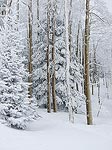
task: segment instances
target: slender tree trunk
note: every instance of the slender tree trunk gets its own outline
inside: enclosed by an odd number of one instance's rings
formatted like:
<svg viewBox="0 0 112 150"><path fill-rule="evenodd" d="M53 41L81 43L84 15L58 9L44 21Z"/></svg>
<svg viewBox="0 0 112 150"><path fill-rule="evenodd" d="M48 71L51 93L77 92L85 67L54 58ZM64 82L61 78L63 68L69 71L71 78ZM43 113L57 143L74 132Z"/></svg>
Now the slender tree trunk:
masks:
<svg viewBox="0 0 112 150"><path fill-rule="evenodd" d="M72 0L70 0L70 4L69 15L68 19L69 23L69 47L70 57L70 61L71 63L71 58L72 44Z"/></svg>
<svg viewBox="0 0 112 150"><path fill-rule="evenodd" d="M30 75L29 76L28 80L29 84L30 84L28 89L29 93L29 97L31 100L32 96L32 70L33 72L32 61L33 50L32 37L32 0L29 0L29 4L28 15L28 39L29 53L29 63L28 70Z"/></svg>
<svg viewBox="0 0 112 150"><path fill-rule="evenodd" d="M76 47L77 45L76 50L76 55L79 59L80 61L79 54L79 39L80 27L80 23L78 24L77 35L77 42Z"/></svg>
<svg viewBox="0 0 112 150"><path fill-rule="evenodd" d="M83 31L82 36L82 65L84 68L85 70L85 33Z"/></svg>
<svg viewBox="0 0 112 150"><path fill-rule="evenodd" d="M94 95L94 85L92 83L92 95Z"/></svg>
<svg viewBox="0 0 112 150"><path fill-rule="evenodd" d="M64 5L65 9L65 26L66 36L65 34L66 40L66 64L67 62L66 69L66 78L67 82L66 80L67 84L67 95L68 103L69 107L68 105L69 113L69 121L73 123L74 123L74 113L73 109L72 105L73 107L73 102L71 98L70 83L70 71L69 73L70 65L70 57L69 42L69 18L68 14L69 16L68 7L68 3L69 5L68 0L65 0L65 7Z"/></svg>
<svg viewBox="0 0 112 150"><path fill-rule="evenodd" d="M53 66L52 81L52 93L53 107L53 111L56 112L57 112L57 108L56 95L56 82L55 67L55 31L56 19L55 14L56 16L56 9L57 1L55 0L53 16L53 29L52 40L53 44L52 49L52 60Z"/></svg>
<svg viewBox="0 0 112 150"><path fill-rule="evenodd" d="M50 57L49 59L50 48L49 43L50 29L50 0L48 0L48 2L47 6L48 4L47 9L47 37L48 41L47 46L47 112L50 113L51 111L51 105L50 92L50 59L49 61Z"/></svg>
<svg viewBox="0 0 112 150"><path fill-rule="evenodd" d="M17 0L17 20L19 20L19 0Z"/></svg>
<svg viewBox="0 0 112 150"><path fill-rule="evenodd" d="M97 71L96 62L97 64L96 59L96 48L94 44L93 45L93 52L94 50L93 59L93 75L91 75L92 80L91 78L92 84L92 95L94 95L94 85L96 82L96 80L95 75Z"/></svg>
<svg viewBox="0 0 112 150"><path fill-rule="evenodd" d="M99 106L101 104L100 93L100 83L98 83L98 100Z"/></svg>
<svg viewBox="0 0 112 150"><path fill-rule="evenodd" d="M39 21L39 0L37 0L37 21Z"/></svg>
<svg viewBox="0 0 112 150"><path fill-rule="evenodd" d="M39 27L39 18L40 20L39 13L39 0L37 0L37 30ZM38 29L37 31L37 40L38 42L39 34Z"/></svg>
<svg viewBox="0 0 112 150"><path fill-rule="evenodd" d="M77 41L76 46L76 56L78 59L78 63L80 63L80 57L79 52L80 54L79 49L79 39L80 27L80 23L79 21L77 32L77 39L76 43ZM79 87L77 86L79 86L77 82L76 83L76 90L79 91Z"/></svg>
<svg viewBox="0 0 112 150"><path fill-rule="evenodd" d="M89 24L90 12L90 0L86 0L86 12L85 27L85 71L84 78L85 76L84 90L86 98L86 103L87 119L87 123L88 125L92 125L93 124L92 117L91 101L90 92L90 83L89 68L89 44L90 28Z"/></svg>
<svg viewBox="0 0 112 150"><path fill-rule="evenodd" d="M95 73L97 72L97 68L96 64L97 66L96 56L96 52L97 46L95 47L94 43L93 45L94 57L93 55L94 59L94 65L93 78L93 83L96 83Z"/></svg>

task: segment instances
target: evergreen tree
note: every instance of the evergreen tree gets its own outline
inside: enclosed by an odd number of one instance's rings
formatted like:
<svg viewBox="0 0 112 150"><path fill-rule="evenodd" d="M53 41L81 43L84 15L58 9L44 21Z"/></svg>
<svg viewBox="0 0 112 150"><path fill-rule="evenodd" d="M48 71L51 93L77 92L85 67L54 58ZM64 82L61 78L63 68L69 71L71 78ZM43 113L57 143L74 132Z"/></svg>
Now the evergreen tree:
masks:
<svg viewBox="0 0 112 150"><path fill-rule="evenodd" d="M5 120L8 125L15 128L20 129L25 129L29 121L34 120L37 116L36 112L33 106L29 104L28 93L28 84L27 82L28 74L25 68L24 64L25 58L22 54L23 54L24 47L22 43L22 38L21 33L22 31L20 26L17 20L16 10L10 8L10 13L8 8L7 13L4 19L4 28L1 28L0 35L0 44L1 42L0 51L1 64L0 69L0 117L4 120Z"/></svg>

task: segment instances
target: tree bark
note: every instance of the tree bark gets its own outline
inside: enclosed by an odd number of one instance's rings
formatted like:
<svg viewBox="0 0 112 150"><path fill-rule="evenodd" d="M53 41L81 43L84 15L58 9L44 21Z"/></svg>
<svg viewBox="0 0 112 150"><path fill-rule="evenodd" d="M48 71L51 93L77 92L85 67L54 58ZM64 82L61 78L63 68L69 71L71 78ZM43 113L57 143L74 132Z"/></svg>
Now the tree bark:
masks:
<svg viewBox="0 0 112 150"><path fill-rule="evenodd" d="M52 81L52 93L53 107L53 111L56 112L57 112L57 108L56 95L56 82L55 67L55 31L56 19L55 14L56 16L56 7L57 3L56 5L57 1L55 0L53 15L53 30L52 34L53 32L52 36L52 40L53 44L52 49L52 60L53 66Z"/></svg>
<svg viewBox="0 0 112 150"><path fill-rule="evenodd" d="M39 21L39 0L37 0L37 21Z"/></svg>
<svg viewBox="0 0 112 150"><path fill-rule="evenodd" d="M19 19L19 0L17 0L17 22Z"/></svg>
<svg viewBox="0 0 112 150"><path fill-rule="evenodd" d="M33 50L32 37L32 0L29 0L29 4L28 15L28 39L29 53L29 67L28 65L29 76L28 80L29 86L28 90L29 92L29 97L31 100L32 96L32 70L33 72L32 61Z"/></svg>
<svg viewBox="0 0 112 150"><path fill-rule="evenodd" d="M76 43L77 41L76 46L76 53L77 59L78 57L80 61L79 54L79 39L80 27L80 23L79 21L77 32L77 39Z"/></svg>
<svg viewBox="0 0 112 150"><path fill-rule="evenodd" d="M39 13L39 0L37 0L37 27L38 28L39 28L39 18L40 20ZM37 28L37 42L38 41L39 35L39 33Z"/></svg>
<svg viewBox="0 0 112 150"><path fill-rule="evenodd" d="M71 63L71 58L72 44L72 0L70 0L70 4L69 15L68 19L69 23L69 47L70 57L70 61Z"/></svg>
<svg viewBox="0 0 112 150"><path fill-rule="evenodd" d="M47 9L47 41L48 39L47 48L47 112L50 113L51 111L51 105L50 92L50 62L49 57L50 49L49 42L49 38L50 34L49 36L50 32L50 9L49 11L50 7L50 0L48 0Z"/></svg>
<svg viewBox="0 0 112 150"><path fill-rule="evenodd" d="M69 41L69 18L68 5L68 3L69 5L68 0L65 0L65 4L64 2L65 6L64 5L65 9L65 26L66 36L65 34L66 40L66 64L67 62L66 67L66 75L67 89L67 95L68 103L69 117L69 121L73 123L74 123L74 117L73 102L71 97L70 84L70 71L69 73L70 65L70 56Z"/></svg>
<svg viewBox="0 0 112 150"><path fill-rule="evenodd" d="M85 27L85 69L84 80L85 78L84 85L84 90L86 98L86 105L87 119L87 123L88 125L92 125L93 124L92 117L91 101L90 92L90 83L89 68L89 43L90 29L90 25L89 21L90 15L90 0L86 0L86 12Z"/></svg>

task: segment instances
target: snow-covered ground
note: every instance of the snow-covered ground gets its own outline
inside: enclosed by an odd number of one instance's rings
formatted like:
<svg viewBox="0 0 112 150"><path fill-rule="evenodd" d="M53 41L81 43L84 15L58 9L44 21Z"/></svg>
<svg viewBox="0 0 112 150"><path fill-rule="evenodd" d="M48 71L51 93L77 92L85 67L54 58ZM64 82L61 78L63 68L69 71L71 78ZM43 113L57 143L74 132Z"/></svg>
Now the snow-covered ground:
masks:
<svg viewBox="0 0 112 150"><path fill-rule="evenodd" d="M17 130L9 128L2 124L0 124L0 150L112 150L112 118L110 119L103 118L103 119L99 118L94 121L98 124L94 124L93 126L87 126L85 122L86 118L82 115L76 115L75 118L75 124L72 124L68 122L68 113L61 112L48 114L45 110L39 110L39 114L43 117L38 119L35 123L30 124L30 125L26 131Z"/></svg>

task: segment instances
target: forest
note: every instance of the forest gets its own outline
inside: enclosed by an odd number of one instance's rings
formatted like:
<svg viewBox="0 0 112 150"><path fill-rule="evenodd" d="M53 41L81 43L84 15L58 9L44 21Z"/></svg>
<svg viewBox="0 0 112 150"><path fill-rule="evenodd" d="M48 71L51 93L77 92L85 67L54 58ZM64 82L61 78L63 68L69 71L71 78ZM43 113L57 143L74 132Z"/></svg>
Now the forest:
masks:
<svg viewBox="0 0 112 150"><path fill-rule="evenodd" d="M1 150L13 150L24 149L24 141L26 144L25 150L37 150L36 147L40 150L51 150L52 148L55 150L63 150L74 149L75 145L77 150L89 150L90 146L92 150L112 150L112 134L112 81L112 14L103 0L0 0L0 128L2 143L0 147ZM7 147L4 143L5 140L10 141ZM57 139L59 143L59 147L55 146ZM7 132L12 136L10 140ZM17 140L13 138L18 134ZM11 139L15 142L13 146ZM81 142L83 146L79 146Z"/></svg>

